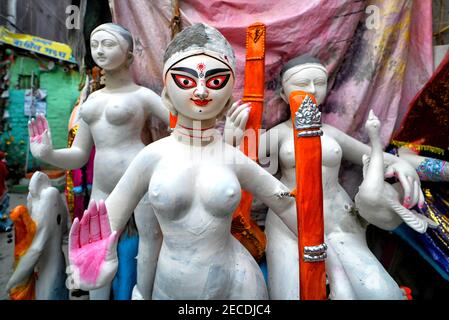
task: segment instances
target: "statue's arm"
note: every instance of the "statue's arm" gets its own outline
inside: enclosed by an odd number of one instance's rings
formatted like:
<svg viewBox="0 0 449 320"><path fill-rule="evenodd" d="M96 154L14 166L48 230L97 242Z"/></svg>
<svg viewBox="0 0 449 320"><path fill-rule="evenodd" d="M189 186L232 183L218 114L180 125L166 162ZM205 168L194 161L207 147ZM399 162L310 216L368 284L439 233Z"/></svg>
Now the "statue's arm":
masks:
<svg viewBox="0 0 449 320"><path fill-rule="evenodd" d="M133 160L116 186L105 202L112 231L120 232L125 226L140 201L148 189L150 179L157 157L150 149L152 149L152 144L140 151L140 152Z"/></svg>
<svg viewBox="0 0 449 320"><path fill-rule="evenodd" d="M424 201L424 196L420 187L420 179L415 169L408 163L404 160L389 153L383 152L384 163L388 166L384 176L389 177L396 176L400 182L404 192L404 206L408 207L412 207L417 204L422 205ZM342 149L344 158L358 165L363 165L362 156L371 153L371 147L353 138L339 130L329 125L322 125L325 132L333 137L338 142Z"/></svg>
<svg viewBox="0 0 449 320"><path fill-rule="evenodd" d="M449 166L448 162L438 159L420 156L410 151L406 148L399 148L399 157L407 162L416 169L419 176L422 181L432 181L436 182L449 181Z"/></svg>
<svg viewBox="0 0 449 320"><path fill-rule="evenodd" d="M161 97L151 90L147 89L146 91L145 89L145 94L144 98L146 102L146 106L148 106L148 110L149 115L151 115L155 116L161 120L168 126L169 124L169 112L162 102L162 101Z"/></svg>
<svg viewBox="0 0 449 320"><path fill-rule="evenodd" d="M238 150L236 150L237 158L235 167L237 176L241 185L242 189L248 190L252 194L275 212L293 233L297 235L297 224L296 217L288 214L295 205L295 199L289 195L291 191L282 183L261 167L255 162L251 160Z"/></svg>
<svg viewBox="0 0 449 320"><path fill-rule="evenodd" d="M347 134L332 126L324 124L323 127L326 133L333 137L338 142L342 149L343 153L343 157L351 162L362 166L363 164L362 158L364 154L369 155L371 152L371 147L355 139ZM400 160L393 155L388 153L383 152L383 157L386 164L391 164Z"/></svg>
<svg viewBox="0 0 449 320"><path fill-rule="evenodd" d="M57 149L57 150L52 149L43 157L41 159L50 164L60 168L68 170L80 168L86 164L89 158L92 149L93 143L93 139L88 125L81 119L79 123L79 127L73 143L70 148Z"/></svg>

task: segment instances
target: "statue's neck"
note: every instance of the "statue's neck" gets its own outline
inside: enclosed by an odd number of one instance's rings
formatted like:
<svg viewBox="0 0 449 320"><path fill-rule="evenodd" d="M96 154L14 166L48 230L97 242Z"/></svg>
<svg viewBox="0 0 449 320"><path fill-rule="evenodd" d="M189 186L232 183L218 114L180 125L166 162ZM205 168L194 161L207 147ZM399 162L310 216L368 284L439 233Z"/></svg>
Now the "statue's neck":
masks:
<svg viewBox="0 0 449 320"><path fill-rule="evenodd" d="M120 89L121 88L129 86L134 85L134 82L130 72L129 68L128 68L124 66L114 70L105 70L105 87L110 90Z"/></svg>
<svg viewBox="0 0 449 320"><path fill-rule="evenodd" d="M191 145L197 144L206 145L213 141L219 133L215 128L216 118L204 120L195 120L184 116L180 114L178 114L177 124L172 133L178 138L178 140Z"/></svg>

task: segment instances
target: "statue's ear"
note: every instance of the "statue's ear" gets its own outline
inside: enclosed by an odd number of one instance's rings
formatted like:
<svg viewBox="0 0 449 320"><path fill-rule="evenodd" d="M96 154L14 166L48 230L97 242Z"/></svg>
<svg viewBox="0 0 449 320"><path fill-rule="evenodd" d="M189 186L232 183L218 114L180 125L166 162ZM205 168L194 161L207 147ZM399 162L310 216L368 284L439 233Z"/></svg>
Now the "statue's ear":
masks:
<svg viewBox="0 0 449 320"><path fill-rule="evenodd" d="M176 116L178 113L174 106L173 105L165 87L164 88L162 92L161 97L162 101L165 106L170 112L171 113Z"/></svg>
<svg viewBox="0 0 449 320"><path fill-rule="evenodd" d="M128 68L133 62L134 60L134 56L132 52L128 52L127 63Z"/></svg>

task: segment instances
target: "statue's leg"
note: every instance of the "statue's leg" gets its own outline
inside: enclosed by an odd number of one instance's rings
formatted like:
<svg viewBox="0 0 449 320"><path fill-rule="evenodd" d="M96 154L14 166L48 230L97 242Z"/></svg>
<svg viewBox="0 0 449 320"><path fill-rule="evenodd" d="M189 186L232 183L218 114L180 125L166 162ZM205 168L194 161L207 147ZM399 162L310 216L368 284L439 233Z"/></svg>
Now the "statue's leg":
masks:
<svg viewBox="0 0 449 320"><path fill-rule="evenodd" d="M384 268L367 246L366 241L365 234L335 232L327 236L327 243L334 251L339 263L343 269L354 291L354 298L364 300L403 300L403 293L397 284ZM339 299L340 297L334 295L334 299Z"/></svg>
<svg viewBox="0 0 449 320"><path fill-rule="evenodd" d="M326 263L326 272L329 283L330 290L329 299L332 300L352 300L356 299L354 290L351 285L351 283L339 259L337 254L334 250L331 243L326 240L327 246L328 244Z"/></svg>
<svg viewBox="0 0 449 320"><path fill-rule="evenodd" d="M298 300L299 296L298 247L296 238L290 230L285 225L276 214L275 215L270 209L267 215L265 232L267 236L267 243L266 254L268 274L268 289L270 299L279 300Z"/></svg>
<svg viewBox="0 0 449 320"><path fill-rule="evenodd" d="M241 300L268 300L268 291L262 271L256 261L247 249L236 239L232 236L231 241L233 253L224 253L227 254L233 254L234 258L234 262L232 267L232 272L229 290L229 296L218 299ZM210 279L206 285L206 290L214 289L217 290L216 285L211 285L215 282L214 279Z"/></svg>
<svg viewBox="0 0 449 320"><path fill-rule="evenodd" d="M153 209L149 203L148 194L146 194L139 203L134 212L138 231L139 233L139 243L137 261L137 288L142 298L148 300L152 298L153 285L158 258L162 242L162 234Z"/></svg>

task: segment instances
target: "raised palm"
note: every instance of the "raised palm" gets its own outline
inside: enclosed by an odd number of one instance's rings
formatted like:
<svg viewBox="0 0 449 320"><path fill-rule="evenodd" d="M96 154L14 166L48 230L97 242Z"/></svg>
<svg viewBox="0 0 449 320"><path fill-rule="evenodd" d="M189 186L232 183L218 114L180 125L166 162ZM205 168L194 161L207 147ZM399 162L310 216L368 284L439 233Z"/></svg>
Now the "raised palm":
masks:
<svg viewBox="0 0 449 320"><path fill-rule="evenodd" d="M244 136L244 133L248 119L249 115L250 107L250 103L244 103L243 105L241 100L233 103L226 115L226 119L224 131L224 136L225 142L231 145L238 146L241 142Z"/></svg>
<svg viewBox="0 0 449 320"><path fill-rule="evenodd" d="M69 242L69 256L70 266L68 271L70 279L68 284L72 285L73 289L78 288L85 290L91 290L99 288L111 282L117 270L118 265L117 252L116 248L118 236L116 231L111 232L107 211L104 201L100 200L98 207L92 199L80 222L76 217L70 231Z"/></svg>
<svg viewBox="0 0 449 320"><path fill-rule="evenodd" d="M28 128L30 140L30 148L33 155L38 158L44 158L53 150L50 129L47 120L42 114L38 114L36 118L28 122Z"/></svg>

